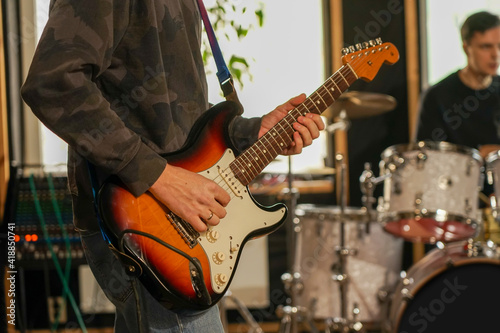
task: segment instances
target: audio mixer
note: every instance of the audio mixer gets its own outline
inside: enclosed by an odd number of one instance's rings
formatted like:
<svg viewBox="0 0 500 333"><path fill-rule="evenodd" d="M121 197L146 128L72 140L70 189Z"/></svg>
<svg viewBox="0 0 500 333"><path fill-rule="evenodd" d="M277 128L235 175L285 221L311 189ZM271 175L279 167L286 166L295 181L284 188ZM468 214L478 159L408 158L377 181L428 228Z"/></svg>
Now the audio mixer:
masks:
<svg viewBox="0 0 500 333"><path fill-rule="evenodd" d="M67 185L67 178L63 176L52 177L42 176L35 176L30 183L30 177L18 177L12 191L12 201L10 221L15 223L16 235L16 264L24 267L37 268L52 261L52 254L49 248L49 240L52 245L54 253L61 262L65 261L70 256L72 260L72 265L77 265L85 263L84 256L78 232L74 229L71 198ZM38 198L39 206L37 207L34 194L34 189Z"/></svg>

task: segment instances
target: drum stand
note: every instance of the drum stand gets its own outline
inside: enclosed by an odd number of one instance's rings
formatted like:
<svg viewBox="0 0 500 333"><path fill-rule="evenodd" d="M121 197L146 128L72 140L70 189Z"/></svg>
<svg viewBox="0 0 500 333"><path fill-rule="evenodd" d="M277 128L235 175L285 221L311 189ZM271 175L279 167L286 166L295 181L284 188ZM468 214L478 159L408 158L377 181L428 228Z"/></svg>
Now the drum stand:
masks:
<svg viewBox="0 0 500 333"><path fill-rule="evenodd" d="M292 222L287 230L287 238L293 240L289 242L288 253L293 253L293 260L291 264L292 269L292 273L284 273L281 277L282 282L284 283L285 291L289 296L286 306L279 305L276 311L277 316L281 318L279 330L279 333L295 333L299 332L298 324L301 322L307 326L308 332L319 332L314 325L310 311L305 307L301 306L297 306L297 298L301 295L303 288L303 283L300 271L301 258L300 255L302 251L302 235L300 221L295 214L295 208L297 204L297 199L299 194L297 190L293 188L293 177L291 165L291 158L289 155L288 160L288 187L283 192L288 200L290 213Z"/></svg>
<svg viewBox="0 0 500 333"><path fill-rule="evenodd" d="M226 300L228 299L232 300L237 307L238 311L245 321L249 327L248 333L263 333L262 329L255 320L252 315L248 309L243 303L243 302L234 296L232 294L229 289L221 300L219 304L219 309L222 325L223 323L224 332L228 333L228 326L227 313Z"/></svg>

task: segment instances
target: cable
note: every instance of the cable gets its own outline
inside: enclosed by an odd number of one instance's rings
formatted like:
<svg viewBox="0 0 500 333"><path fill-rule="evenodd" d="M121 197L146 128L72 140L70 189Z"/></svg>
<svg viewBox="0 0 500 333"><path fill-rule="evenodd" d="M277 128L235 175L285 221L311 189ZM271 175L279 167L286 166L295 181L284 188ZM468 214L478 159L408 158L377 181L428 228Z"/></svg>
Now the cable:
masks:
<svg viewBox="0 0 500 333"><path fill-rule="evenodd" d="M32 192L35 206L42 228L43 233L48 245L49 250L55 266L57 272L65 290L70 300L70 302L74 310L79 324L81 328L83 333L88 333L84 323L79 309L77 305L73 295L64 276L61 268L55 253L53 249L52 243L49 237L46 226L45 221L37 193L34 181L34 176L35 175L31 174L29 180L31 192Z"/></svg>
<svg viewBox="0 0 500 333"><path fill-rule="evenodd" d="M65 273L64 277L67 283L69 284L71 265L71 246L67 232L65 227L63 221L55 193L55 189L52 178L52 174L48 173L47 177L47 181L49 186L49 191L56 218L62 232L66 247L66 258ZM59 308L53 323L52 328L53 331L57 330L62 310L66 305L67 298L67 294L66 289L63 288L62 298L62 302Z"/></svg>

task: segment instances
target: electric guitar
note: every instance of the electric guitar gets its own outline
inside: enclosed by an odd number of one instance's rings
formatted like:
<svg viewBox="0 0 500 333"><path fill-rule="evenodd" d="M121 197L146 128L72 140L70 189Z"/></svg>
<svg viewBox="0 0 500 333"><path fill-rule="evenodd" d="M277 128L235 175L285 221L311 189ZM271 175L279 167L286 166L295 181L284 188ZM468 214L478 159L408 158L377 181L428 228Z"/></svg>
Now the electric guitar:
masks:
<svg viewBox="0 0 500 333"><path fill-rule="evenodd" d="M107 180L99 191L98 201L103 231L110 241L110 246L126 266L130 274L136 275L155 298L168 308L185 307L196 309L206 309L217 303L227 291L236 270L243 247L248 240L271 233L283 224L287 211L283 204L265 207L255 201L248 190L249 183L292 142L293 129L292 125L298 117L310 112L320 114L330 106L354 82L360 78L370 82L384 63L393 64L399 59L399 52L392 43L383 43L379 40L343 50L343 66L301 104L294 109L250 147L237 156L229 141L227 128L230 121L237 113L237 106L231 102L223 102L211 108L198 119L191 131L183 148L164 156L170 164L198 173L217 182L230 194L231 200L226 208L227 214L218 225L200 233L158 201L148 192L138 197L131 194L118 180Z"/></svg>

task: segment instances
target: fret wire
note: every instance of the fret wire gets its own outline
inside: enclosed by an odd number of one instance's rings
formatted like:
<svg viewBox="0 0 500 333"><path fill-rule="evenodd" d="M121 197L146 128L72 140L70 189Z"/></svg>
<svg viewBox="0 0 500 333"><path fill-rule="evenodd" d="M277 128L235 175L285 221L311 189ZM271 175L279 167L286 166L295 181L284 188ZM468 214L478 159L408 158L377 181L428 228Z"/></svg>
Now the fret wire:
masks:
<svg viewBox="0 0 500 333"><path fill-rule="evenodd" d="M321 96L321 95L317 90L317 94L321 100L323 104L323 107L321 111L320 110L320 114L328 107L327 103L325 101Z"/></svg>
<svg viewBox="0 0 500 333"><path fill-rule="evenodd" d="M306 109L308 113L313 113L311 109L311 108L306 105L307 102L311 102L310 99L307 99L303 104Z"/></svg>
<svg viewBox="0 0 500 333"><path fill-rule="evenodd" d="M281 121L276 125L279 125L283 131L283 133L284 133L288 136L289 134L285 128L281 125ZM286 141L287 140L283 140L283 136L281 134L279 135L282 139L282 141Z"/></svg>
<svg viewBox="0 0 500 333"><path fill-rule="evenodd" d="M326 88L322 90L321 97L323 100L325 107L325 111L334 101L334 100L331 95Z"/></svg>
<svg viewBox="0 0 500 333"><path fill-rule="evenodd" d="M350 66L344 66L343 70L345 71L343 72L347 72L346 77L352 76L353 78L350 82L350 84L349 85L356 81L357 79L357 75L355 75L355 73L351 68Z"/></svg>
<svg viewBox="0 0 500 333"><path fill-rule="evenodd" d="M268 132L271 137L274 141L276 145L278 145L278 141L276 140L275 136L277 133L276 129L274 127ZM278 153L279 155L279 151L276 151L276 148L275 150L272 144L271 146L275 152L277 157Z"/></svg>
<svg viewBox="0 0 500 333"><path fill-rule="evenodd" d="M320 110L317 104L312 98L311 96L310 100L311 102L315 107L318 111L318 114L321 114L322 112L322 110ZM313 94L314 96L314 93Z"/></svg>
<svg viewBox="0 0 500 333"><path fill-rule="evenodd" d="M280 135L282 139L282 150L286 149L290 144L293 140L292 138L293 134L293 131L290 132L285 129L281 124L281 123L282 122L278 123L283 130L283 132L285 135L285 137L282 136L284 135Z"/></svg>
<svg viewBox="0 0 500 333"><path fill-rule="evenodd" d="M240 180L240 182L244 182L243 181L240 177L241 175L240 171L239 173L240 167L237 165L240 164L240 163L237 157L233 162L230 163L230 168L233 174L236 178Z"/></svg>
<svg viewBox="0 0 500 333"><path fill-rule="evenodd" d="M299 116L303 115L303 113L300 109L301 107L305 107L303 105L303 103L302 103L299 105L284 117L290 116L293 120L291 124L289 123L291 126L297 120Z"/></svg>
<svg viewBox="0 0 500 333"><path fill-rule="evenodd" d="M259 140L256 145L259 151L260 151L260 155L258 156L263 156L260 158L265 158L266 164L266 165L270 163L272 160L273 159L268 159L268 154L264 153L261 146L263 145L262 140Z"/></svg>
<svg viewBox="0 0 500 333"><path fill-rule="evenodd" d="M294 129L293 128L293 122L291 125L290 122L288 120L290 114L294 112L298 112L296 107L294 110L293 110L283 118L283 121L285 121L290 129L291 129L293 133ZM290 117L294 118L293 116Z"/></svg>
<svg viewBox="0 0 500 333"><path fill-rule="evenodd" d="M335 86L336 86L337 90L339 93L339 94L337 97L338 98L342 92L341 91L339 87L334 80L334 76L335 74L331 76L330 79Z"/></svg>
<svg viewBox="0 0 500 333"><path fill-rule="evenodd" d="M263 138L266 140L267 144L265 146L268 152L269 151L270 153L269 147L273 149L272 150L275 152L274 159L278 154L278 153L272 146L272 145L269 140L268 137L270 135L270 131L268 132L264 135L263 135L262 139Z"/></svg>
<svg viewBox="0 0 500 333"><path fill-rule="evenodd" d="M245 170L242 166L240 159L240 157L239 157L234 160L238 165L239 163L238 171L240 172L234 172L235 177L236 177L241 180L241 179L237 177L238 175L242 177L244 181L244 183L248 184L250 182L249 178L248 180L244 171Z"/></svg>
<svg viewBox="0 0 500 333"><path fill-rule="evenodd" d="M255 162L254 159L248 150L243 154L245 157L245 165L249 167L250 168L252 168L254 173L258 174L258 163Z"/></svg>
<svg viewBox="0 0 500 333"><path fill-rule="evenodd" d="M243 162L245 162L245 168L248 167L248 173L246 174L250 174L250 172L254 173L254 177L253 175L252 180L258 174L258 170L254 168L256 167L254 165L251 161L247 155L249 155L246 153L244 154L242 154L242 159L247 159ZM255 170L250 170L252 168Z"/></svg>
<svg viewBox="0 0 500 333"><path fill-rule="evenodd" d="M321 88L317 90L319 94L321 99L322 99L325 106L326 109L333 101L330 101L330 98L333 99L333 96L329 93L328 89L329 90L325 83Z"/></svg>
<svg viewBox="0 0 500 333"><path fill-rule="evenodd" d="M256 157L254 157L254 160L258 162L260 167L262 170L265 166L265 164L263 164L263 160L262 159L252 146L251 147L250 145L249 150L251 150L254 152L252 153L256 155Z"/></svg>
<svg viewBox="0 0 500 333"><path fill-rule="evenodd" d="M334 94L330 93L330 88L326 85L328 85L329 80L327 80L324 85L325 89L324 89L330 96L332 100L330 104L334 103L336 99L333 95Z"/></svg>
<svg viewBox="0 0 500 333"><path fill-rule="evenodd" d="M350 85L342 74L340 70L339 73L344 81L345 81L348 86L350 86Z"/></svg>

